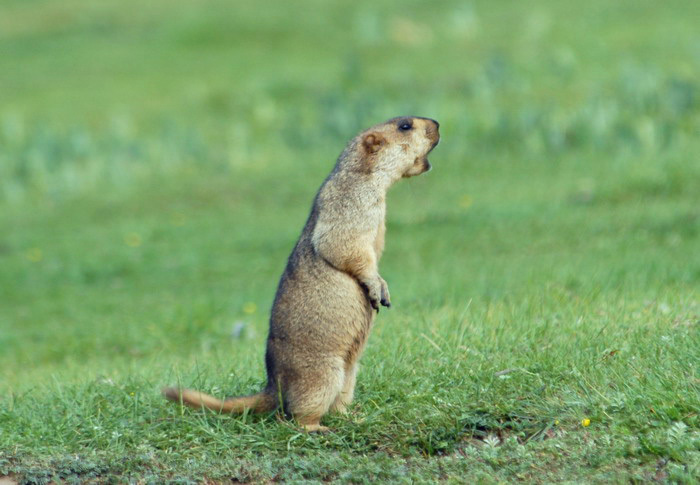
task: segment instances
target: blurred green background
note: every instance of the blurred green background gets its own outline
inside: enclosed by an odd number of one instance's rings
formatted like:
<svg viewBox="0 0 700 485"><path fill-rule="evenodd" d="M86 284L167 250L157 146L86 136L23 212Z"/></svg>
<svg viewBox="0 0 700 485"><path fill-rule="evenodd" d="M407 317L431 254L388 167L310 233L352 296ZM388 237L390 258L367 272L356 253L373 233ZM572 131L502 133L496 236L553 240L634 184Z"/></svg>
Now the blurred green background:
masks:
<svg viewBox="0 0 700 485"><path fill-rule="evenodd" d="M549 479L646 480L659 470L676 481L689 480L699 468L700 159L700 1L553 1L303 2L2 0L0 4L0 324L1 414L0 469L30 476L46 458L109 448L98 468L116 474L145 448L160 460L161 472L134 461L135 477L192 477L191 456L215 476L227 476L230 449L240 460L245 426L234 419L212 439L212 421L161 422L162 415L180 413L159 400L158 386L177 381L222 395L253 391L263 379L262 353L269 309L280 272L307 216L312 197L346 142L360 130L400 114L427 116L441 121L442 142L431 156L433 172L398 184L389 195L387 246L380 268L392 291L393 309L381 313L368 349L358 391L357 424L335 423L340 435L329 447L354 453L336 473L368 472L376 450L408 456L446 454L490 433L513 433L531 456L503 446L521 465L500 466L480 450L447 465L447 475L520 479L553 472ZM254 423L266 447L286 454L291 432L272 423ZM323 441L305 437L293 446L315 450L297 459L329 463ZM571 433L550 445L535 445L555 423ZM251 458L247 480L270 479L276 475ZM378 479L394 479L400 467L383 454ZM434 476L436 462L420 461L415 481ZM528 371L510 381L493 378L495 372L510 368ZM194 435L203 448L172 455ZM571 457L580 457L593 472L578 476ZM288 462L279 462L288 480L302 478ZM587 415L600 427L583 431L579 423ZM104 399L114 403L113 415L101 414ZM129 400L135 395L146 405L137 412ZM564 441L571 458L553 449ZM659 458L675 466L657 468Z"/></svg>
<svg viewBox="0 0 700 485"><path fill-rule="evenodd" d="M281 170L304 160L310 174L323 172L348 138L359 129L402 112L439 117L444 125L446 167L470 169L493 163L520 165L527 159L555 165L563 158L606 157L609 163L588 163L617 171L619 152L631 152L642 158L690 141L697 132L697 83L700 52L695 21L699 8L694 2L669 2L661 8L655 2L515 2L511 4L469 2L403 3L400 10L392 2L325 2L248 4L212 1L159 2L4 1L1 7L0 105L2 120L2 199L23 199L28 191L52 198L72 197L103 182L129 185L136 174L159 167L168 169L217 164L217 169Z"/></svg>

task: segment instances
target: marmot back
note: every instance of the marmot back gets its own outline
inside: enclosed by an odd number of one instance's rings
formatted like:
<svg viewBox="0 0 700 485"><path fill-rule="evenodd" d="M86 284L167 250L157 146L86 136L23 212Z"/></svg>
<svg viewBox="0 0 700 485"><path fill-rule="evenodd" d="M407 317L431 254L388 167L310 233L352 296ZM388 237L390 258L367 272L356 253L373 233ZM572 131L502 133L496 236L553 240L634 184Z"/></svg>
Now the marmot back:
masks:
<svg viewBox="0 0 700 485"><path fill-rule="evenodd" d="M286 413L291 415L308 431L326 430L320 423L321 417L329 411L345 412L353 397L358 360L364 348L379 305L390 307L388 284L379 276L378 263L384 247L386 196L387 189L399 179L424 173L432 167L426 157L439 141L438 122L418 117L399 117L375 126L359 134L350 141L316 195L309 217L288 261L279 283L272 309L265 359L268 379L266 387L258 394L221 401L205 394L190 390L164 389L165 396L193 407L204 407L226 412L242 412L246 410L261 412L274 410L281 401Z"/></svg>

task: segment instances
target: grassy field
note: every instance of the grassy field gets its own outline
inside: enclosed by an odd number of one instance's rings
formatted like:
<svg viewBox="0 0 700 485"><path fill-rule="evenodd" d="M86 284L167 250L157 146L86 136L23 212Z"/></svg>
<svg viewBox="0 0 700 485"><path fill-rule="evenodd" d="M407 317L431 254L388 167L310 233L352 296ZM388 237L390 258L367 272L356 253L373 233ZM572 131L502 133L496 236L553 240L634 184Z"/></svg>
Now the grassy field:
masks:
<svg viewBox="0 0 700 485"><path fill-rule="evenodd" d="M0 473L22 483L341 481L354 482L553 483L697 483L700 478L700 38L698 1L401 2L297 2L6 0L0 3ZM263 352L268 313L280 273L305 220L314 194L347 140L362 128L400 114L429 116L441 121L442 143L432 154L433 172L396 185L388 200L387 248L380 268L391 289L393 307L380 313L362 363L355 403L348 418L328 416L329 435L308 435L276 416L223 416L184 409L160 398L161 386L179 384L222 396L254 392L264 381Z"/></svg>

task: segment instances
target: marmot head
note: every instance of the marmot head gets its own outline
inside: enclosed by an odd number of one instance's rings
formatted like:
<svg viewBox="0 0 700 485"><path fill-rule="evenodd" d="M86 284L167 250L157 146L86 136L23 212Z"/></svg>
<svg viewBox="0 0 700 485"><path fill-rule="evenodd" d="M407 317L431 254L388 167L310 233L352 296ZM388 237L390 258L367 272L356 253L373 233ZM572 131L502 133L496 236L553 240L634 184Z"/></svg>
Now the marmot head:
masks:
<svg viewBox="0 0 700 485"><path fill-rule="evenodd" d="M352 144L357 152L354 162L355 168L368 173L374 173L382 175L393 181L403 177L411 177L428 171L431 167L426 155L439 143L439 122L428 118L406 116L394 118L373 127L359 134Z"/></svg>

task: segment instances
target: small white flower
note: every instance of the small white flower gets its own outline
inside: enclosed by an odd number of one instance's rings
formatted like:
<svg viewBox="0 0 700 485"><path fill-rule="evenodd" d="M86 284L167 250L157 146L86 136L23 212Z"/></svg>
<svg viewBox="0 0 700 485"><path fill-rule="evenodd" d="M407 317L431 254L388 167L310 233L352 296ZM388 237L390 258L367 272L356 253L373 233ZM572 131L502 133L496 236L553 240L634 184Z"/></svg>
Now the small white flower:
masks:
<svg viewBox="0 0 700 485"><path fill-rule="evenodd" d="M500 441L498 437L494 435L488 435L484 440L484 442L488 447L493 448L497 447L500 443Z"/></svg>

